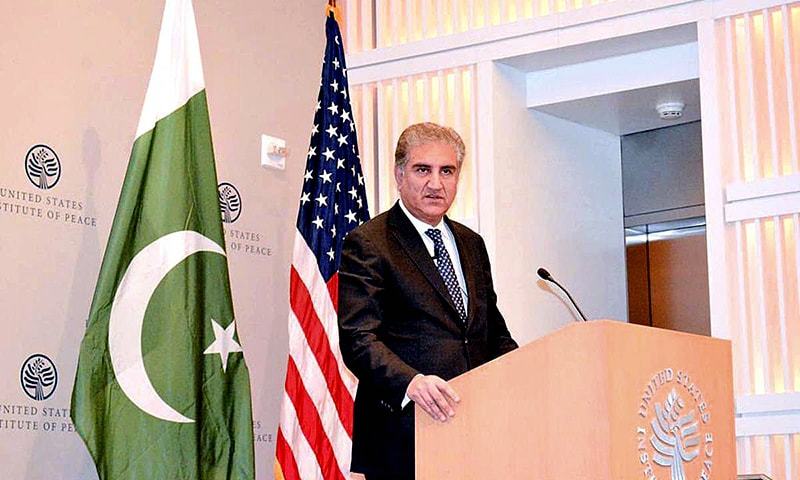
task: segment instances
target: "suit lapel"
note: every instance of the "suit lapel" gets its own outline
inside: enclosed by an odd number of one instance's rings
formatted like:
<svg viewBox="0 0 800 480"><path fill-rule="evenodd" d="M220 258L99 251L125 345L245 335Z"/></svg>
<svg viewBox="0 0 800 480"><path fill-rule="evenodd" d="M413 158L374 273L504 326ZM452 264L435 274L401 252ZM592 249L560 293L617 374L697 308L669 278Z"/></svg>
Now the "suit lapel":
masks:
<svg viewBox="0 0 800 480"><path fill-rule="evenodd" d="M419 233L396 202L389 213L389 223L391 227L391 232L412 261L422 273L435 290L447 303L455 314L459 315L442 278L421 238Z"/></svg>

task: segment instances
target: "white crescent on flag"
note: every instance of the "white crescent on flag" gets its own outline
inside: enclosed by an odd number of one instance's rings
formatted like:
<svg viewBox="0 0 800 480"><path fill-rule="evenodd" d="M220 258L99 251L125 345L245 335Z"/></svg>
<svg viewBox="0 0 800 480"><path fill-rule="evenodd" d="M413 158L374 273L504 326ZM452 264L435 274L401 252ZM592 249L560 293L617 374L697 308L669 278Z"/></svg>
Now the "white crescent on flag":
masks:
<svg viewBox="0 0 800 480"><path fill-rule="evenodd" d="M195 421L183 415L166 403L156 391L145 369L142 353L142 331L145 313L151 297L162 280L174 267L191 255L198 252L212 252L225 256L224 250L210 239L194 231L178 231L163 236L143 248L131 261L116 291L109 319L108 343L111 360L116 379L126 396L141 410L159 419L179 423L191 423Z"/></svg>

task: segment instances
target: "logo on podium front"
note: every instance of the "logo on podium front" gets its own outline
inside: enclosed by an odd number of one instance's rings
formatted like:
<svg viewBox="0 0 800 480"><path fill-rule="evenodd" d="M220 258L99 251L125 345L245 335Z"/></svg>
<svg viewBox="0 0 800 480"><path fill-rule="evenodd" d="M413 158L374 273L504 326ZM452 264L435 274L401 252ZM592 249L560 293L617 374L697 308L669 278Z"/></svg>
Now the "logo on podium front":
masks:
<svg viewBox="0 0 800 480"><path fill-rule="evenodd" d="M636 430L638 458L642 466L644 478L648 480L687 480L691 479L710 480L713 467L713 433L710 428L711 412L700 387L692 381L690 375L681 370L666 368L653 375L643 391L638 410L640 423Z"/></svg>

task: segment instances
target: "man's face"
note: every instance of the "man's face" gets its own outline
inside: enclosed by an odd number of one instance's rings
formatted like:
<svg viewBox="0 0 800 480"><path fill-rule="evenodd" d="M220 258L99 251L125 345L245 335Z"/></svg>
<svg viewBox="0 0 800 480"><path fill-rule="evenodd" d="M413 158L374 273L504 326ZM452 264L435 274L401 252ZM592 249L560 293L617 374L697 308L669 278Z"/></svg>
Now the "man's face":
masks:
<svg viewBox="0 0 800 480"><path fill-rule="evenodd" d="M450 207L455 198L460 170L457 160L456 152L450 145L443 143L429 143L413 147L409 151L408 160L404 166L395 168L395 176L398 186L399 193L404 205L415 217L432 226L438 224Z"/></svg>

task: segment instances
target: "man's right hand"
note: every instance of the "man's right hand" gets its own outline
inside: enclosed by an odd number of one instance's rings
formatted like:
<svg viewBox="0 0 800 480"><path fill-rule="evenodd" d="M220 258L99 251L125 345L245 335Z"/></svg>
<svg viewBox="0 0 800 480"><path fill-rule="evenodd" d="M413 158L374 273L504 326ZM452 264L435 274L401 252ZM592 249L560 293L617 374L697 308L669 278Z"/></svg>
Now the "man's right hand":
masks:
<svg viewBox="0 0 800 480"><path fill-rule="evenodd" d="M419 374L412 379L407 389L407 396L413 401L424 409L433 419L444 422L455 415L455 408L460 399L458 395L455 391L446 381L439 377L434 375L425 375Z"/></svg>

